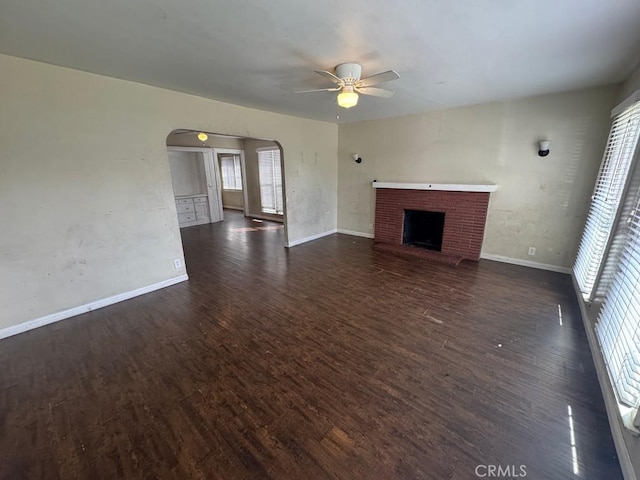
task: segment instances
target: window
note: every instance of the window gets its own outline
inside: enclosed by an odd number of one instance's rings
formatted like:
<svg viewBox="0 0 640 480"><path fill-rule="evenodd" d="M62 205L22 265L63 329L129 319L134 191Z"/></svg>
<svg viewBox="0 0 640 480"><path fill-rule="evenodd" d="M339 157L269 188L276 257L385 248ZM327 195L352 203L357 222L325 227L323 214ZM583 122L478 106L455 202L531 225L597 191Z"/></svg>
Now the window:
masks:
<svg viewBox="0 0 640 480"><path fill-rule="evenodd" d="M574 275L586 301L591 300L595 284L601 269L619 209L620 204L637 143L640 130L640 102L636 102L624 110L614 118L608 141L592 197L592 201L574 267Z"/></svg>
<svg viewBox="0 0 640 480"><path fill-rule="evenodd" d="M629 216L625 242L615 275L603 303L596 326L596 330L610 378L620 402L630 407L638 407L640 403L640 189L635 194L635 203L634 208Z"/></svg>
<svg viewBox="0 0 640 480"><path fill-rule="evenodd" d="M276 214L283 214L283 202L281 164L280 151L274 148L257 149L260 185L260 189L261 209L263 213Z"/></svg>
<svg viewBox="0 0 640 480"><path fill-rule="evenodd" d="M225 154L219 154L222 179L222 185L224 190L242 190L242 178L240 157L239 155Z"/></svg>
<svg viewBox="0 0 640 480"><path fill-rule="evenodd" d="M640 405L640 165L638 161L640 128L640 92L637 92L615 115L600 171L598 175L590 209L573 272L585 300L594 302L599 308L595 329L609 377L619 405L623 421L627 427L635 429Z"/></svg>

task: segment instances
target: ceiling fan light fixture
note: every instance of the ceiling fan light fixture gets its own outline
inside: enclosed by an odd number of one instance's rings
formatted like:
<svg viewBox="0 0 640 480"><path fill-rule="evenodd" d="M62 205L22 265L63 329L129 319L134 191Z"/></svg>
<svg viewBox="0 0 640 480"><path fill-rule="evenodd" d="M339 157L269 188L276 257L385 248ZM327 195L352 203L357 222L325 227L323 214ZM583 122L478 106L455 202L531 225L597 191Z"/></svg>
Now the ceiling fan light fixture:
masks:
<svg viewBox="0 0 640 480"><path fill-rule="evenodd" d="M307 93L324 91L331 92L339 92L337 96L336 101L338 106L347 109L357 106L360 94L378 97L387 98L392 96L394 92L380 88L376 88L373 86L383 83L395 80L400 78L397 72L390 70L361 78L362 68L360 64L354 63L339 64L335 68L335 74L327 70L314 70L314 72L331 81L334 85L330 87L317 89L299 91L295 93Z"/></svg>
<svg viewBox="0 0 640 480"><path fill-rule="evenodd" d="M206 133L202 132L201 132L199 133L198 133L197 137L200 141L204 142L208 139L208 135Z"/></svg>
<svg viewBox="0 0 640 480"><path fill-rule="evenodd" d="M358 98L359 98L357 93L353 91L343 90L337 97L337 102L340 107L345 108L350 108L356 106L358 102Z"/></svg>

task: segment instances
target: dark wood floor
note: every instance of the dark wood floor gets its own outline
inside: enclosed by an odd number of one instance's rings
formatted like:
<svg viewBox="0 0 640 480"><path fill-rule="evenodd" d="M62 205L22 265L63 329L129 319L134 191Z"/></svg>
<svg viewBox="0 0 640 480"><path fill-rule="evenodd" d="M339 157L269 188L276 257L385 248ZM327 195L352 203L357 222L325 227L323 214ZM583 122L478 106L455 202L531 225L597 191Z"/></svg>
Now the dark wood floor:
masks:
<svg viewBox="0 0 640 480"><path fill-rule="evenodd" d="M224 223L183 229L189 282L0 341L0 477L4 479L194 478L199 479L471 479L478 465L525 466L528 479L621 479L596 377L568 276L486 261L450 266L373 250L371 240L337 234L286 251L282 246L283 230L277 224L252 222L231 211ZM577 476L574 472L568 413L570 405L575 432Z"/></svg>

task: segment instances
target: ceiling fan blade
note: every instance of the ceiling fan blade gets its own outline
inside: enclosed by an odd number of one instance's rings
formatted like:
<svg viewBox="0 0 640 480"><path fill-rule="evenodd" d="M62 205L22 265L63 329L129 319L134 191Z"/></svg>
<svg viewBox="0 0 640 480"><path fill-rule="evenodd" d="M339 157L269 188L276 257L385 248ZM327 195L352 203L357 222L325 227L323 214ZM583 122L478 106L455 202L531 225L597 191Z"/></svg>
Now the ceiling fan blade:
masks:
<svg viewBox="0 0 640 480"><path fill-rule="evenodd" d="M393 70L388 71L384 72L373 75L360 80L361 81L357 82L358 87L367 87L378 84L394 80L400 78L399 74Z"/></svg>
<svg viewBox="0 0 640 480"><path fill-rule="evenodd" d="M341 87L334 87L336 88L332 88L314 89L301 91L297 91L294 93L307 93L314 92L327 91L331 92L341 90Z"/></svg>
<svg viewBox="0 0 640 480"><path fill-rule="evenodd" d="M372 96L379 97L388 98L394 95L395 92L393 91L378 88L368 87L358 87L354 89L359 93Z"/></svg>
<svg viewBox="0 0 640 480"><path fill-rule="evenodd" d="M338 77L330 72L326 71L314 70L314 72L326 78L339 85L343 85L343 81Z"/></svg>

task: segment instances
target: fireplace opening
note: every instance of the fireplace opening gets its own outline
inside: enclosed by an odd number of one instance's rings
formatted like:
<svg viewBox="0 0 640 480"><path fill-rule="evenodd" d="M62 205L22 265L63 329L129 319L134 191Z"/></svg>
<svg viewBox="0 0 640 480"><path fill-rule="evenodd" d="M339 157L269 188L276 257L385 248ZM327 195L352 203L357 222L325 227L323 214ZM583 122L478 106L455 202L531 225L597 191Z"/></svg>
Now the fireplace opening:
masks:
<svg viewBox="0 0 640 480"><path fill-rule="evenodd" d="M414 210L404 210L403 244L414 246L431 250L441 251L442 247L445 213L441 212Z"/></svg>

